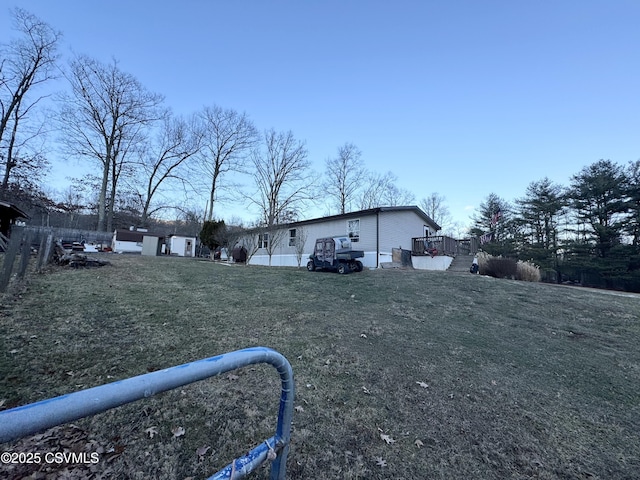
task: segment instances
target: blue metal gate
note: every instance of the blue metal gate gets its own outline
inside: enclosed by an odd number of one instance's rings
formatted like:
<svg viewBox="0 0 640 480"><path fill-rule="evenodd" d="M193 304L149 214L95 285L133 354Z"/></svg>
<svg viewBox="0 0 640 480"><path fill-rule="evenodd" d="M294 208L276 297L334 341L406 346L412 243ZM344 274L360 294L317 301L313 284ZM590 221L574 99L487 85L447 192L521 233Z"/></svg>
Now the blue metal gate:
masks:
<svg viewBox="0 0 640 480"><path fill-rule="evenodd" d="M295 390L292 369L287 359L275 350L263 347L256 347L236 351L103 385L0 412L0 443L15 440L55 426L99 413L119 406L239 368L258 363L268 363L276 368L281 378L281 393L276 433L245 455L237 459L214 475L209 480L230 479L233 471L233 479L243 478L267 460L272 460L270 479L285 480L286 462L289 449Z"/></svg>

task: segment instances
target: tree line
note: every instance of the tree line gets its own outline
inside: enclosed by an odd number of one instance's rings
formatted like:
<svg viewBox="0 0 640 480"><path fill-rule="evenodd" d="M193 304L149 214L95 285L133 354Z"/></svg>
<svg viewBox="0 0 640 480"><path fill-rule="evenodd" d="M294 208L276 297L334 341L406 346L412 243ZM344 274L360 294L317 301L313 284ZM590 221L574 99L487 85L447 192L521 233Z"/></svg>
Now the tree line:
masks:
<svg viewBox="0 0 640 480"><path fill-rule="evenodd" d="M187 116L176 115L165 104L163 95L150 91L131 74L123 71L116 60L104 62L83 54L77 54L63 66L59 52L62 34L26 10L16 8L11 12L17 37L0 47L0 163L4 170L0 196L24 202L45 212L48 218L59 213L71 222L91 213L97 230L108 231L131 224L145 226L170 211L178 211L182 219L210 221L220 217L218 205L221 201L253 206L258 213L253 224L269 226L297 219L309 205L322 206L327 213L343 213L350 210L411 203L416 200L412 193L396 186L397 178L392 172L382 174L366 170L360 149L348 142L338 148L335 157L326 159L322 173L313 172L305 142L295 137L292 131L258 130L247 114L213 104ZM58 153L67 159L93 166L92 173L81 178L72 178L70 187L60 193L43 188L51 163L48 158L52 136ZM49 107L38 109L46 97L42 85L60 79L67 87L49 99ZM434 194L422 203L444 219L447 212L440 195Z"/></svg>
<svg viewBox="0 0 640 480"><path fill-rule="evenodd" d="M530 183L523 197L511 203L492 193L483 201L473 218L471 233L484 240L482 248L492 255L509 256L523 260L531 260L542 267L549 281L569 280L595 286L640 291L640 160L630 162L624 166L602 159L587 166L572 176L569 185L563 186L545 178Z"/></svg>

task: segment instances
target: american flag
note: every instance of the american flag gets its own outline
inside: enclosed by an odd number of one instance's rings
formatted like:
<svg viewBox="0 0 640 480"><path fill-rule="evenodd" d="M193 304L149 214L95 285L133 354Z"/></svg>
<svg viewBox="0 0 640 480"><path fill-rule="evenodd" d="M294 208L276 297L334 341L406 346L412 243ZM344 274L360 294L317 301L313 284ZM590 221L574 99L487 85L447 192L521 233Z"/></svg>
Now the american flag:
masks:
<svg viewBox="0 0 640 480"><path fill-rule="evenodd" d="M493 234L491 231L480 236L480 244L483 244L491 242L493 235Z"/></svg>
<svg viewBox="0 0 640 480"><path fill-rule="evenodd" d="M491 226L494 227L498 222L502 215L501 211L499 208L493 215L491 219Z"/></svg>

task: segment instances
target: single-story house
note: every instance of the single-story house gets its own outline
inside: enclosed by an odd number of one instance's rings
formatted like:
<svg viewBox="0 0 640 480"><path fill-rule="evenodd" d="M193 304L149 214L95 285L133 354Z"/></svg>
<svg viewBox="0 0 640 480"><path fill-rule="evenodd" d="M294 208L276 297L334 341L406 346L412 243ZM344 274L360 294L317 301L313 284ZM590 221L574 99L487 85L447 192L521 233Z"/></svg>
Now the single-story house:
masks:
<svg viewBox="0 0 640 480"><path fill-rule="evenodd" d="M168 253L172 255L188 257L196 257L196 244L197 238L194 236L190 236L170 235L167 240L167 245Z"/></svg>
<svg viewBox="0 0 640 480"><path fill-rule="evenodd" d="M352 249L364 251L365 255L361 260L365 267L376 268L383 263L392 261L392 248L412 249L412 238L431 236L441 228L432 219L417 206L394 206L392 207L381 207L279 225L271 232L258 228L251 230L250 237L244 237L238 243L254 253L249 260L250 264L281 266L298 266L298 258L301 266L306 265L308 257L313 252L316 238L346 236L351 240ZM271 263L269 257L271 251Z"/></svg>

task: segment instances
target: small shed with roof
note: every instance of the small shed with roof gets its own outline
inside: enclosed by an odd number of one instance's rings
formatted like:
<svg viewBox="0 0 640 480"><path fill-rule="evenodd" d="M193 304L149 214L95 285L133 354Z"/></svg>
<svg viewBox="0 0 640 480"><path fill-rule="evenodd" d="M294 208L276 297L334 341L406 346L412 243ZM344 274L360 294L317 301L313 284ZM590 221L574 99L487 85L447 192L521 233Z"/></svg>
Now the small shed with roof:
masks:
<svg viewBox="0 0 640 480"><path fill-rule="evenodd" d="M0 200L0 251L4 251L6 250L12 226L21 218L27 220L30 218L25 212L15 205L9 202Z"/></svg>

